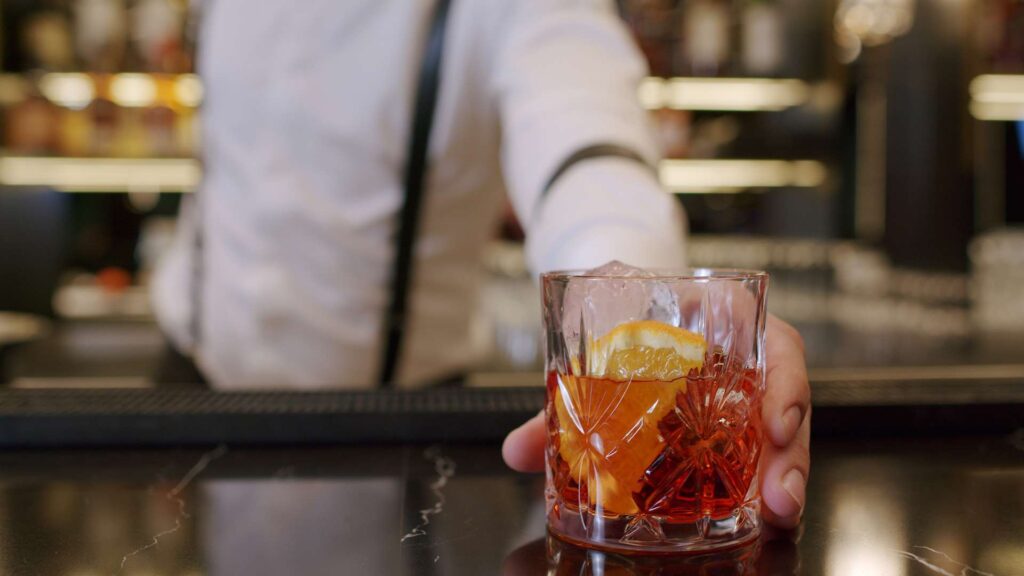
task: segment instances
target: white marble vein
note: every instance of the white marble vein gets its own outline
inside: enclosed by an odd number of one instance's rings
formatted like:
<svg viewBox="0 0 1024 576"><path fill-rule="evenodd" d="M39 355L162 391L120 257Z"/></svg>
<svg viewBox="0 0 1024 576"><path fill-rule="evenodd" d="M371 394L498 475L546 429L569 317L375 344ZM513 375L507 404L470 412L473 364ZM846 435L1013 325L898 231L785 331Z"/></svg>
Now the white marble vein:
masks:
<svg viewBox="0 0 1024 576"><path fill-rule="evenodd" d="M148 543L143 546L124 555L121 561L118 574L122 572L129 559L157 546L162 538L179 531L182 525L182 520L189 518L185 502L181 495L194 479L198 475L204 471L210 463L226 454L227 448L224 444L205 453L166 495L167 500L177 503L178 512L173 526L154 535Z"/></svg>
<svg viewBox="0 0 1024 576"><path fill-rule="evenodd" d="M426 534L426 528L429 524L432 516L439 514L443 511L445 500L443 489L454 475L456 466L454 461L443 455L438 447L431 447L424 453L424 457L433 461L435 470L438 475L437 479L431 483L430 488L436 499L434 505L419 511L420 523L401 538L400 542Z"/></svg>
<svg viewBox="0 0 1024 576"><path fill-rule="evenodd" d="M882 546L882 549L897 556L913 561L933 572L941 576L996 576L996 574L978 569L956 560L943 551L928 546L918 545L911 545L910 549L925 552L929 555L915 553L910 551ZM831 528L827 528L831 540L839 538L867 544L872 541L868 533L860 531L843 530ZM954 564L959 571L955 573L943 565ZM942 559L937 560L928 556L936 556Z"/></svg>
<svg viewBox="0 0 1024 576"><path fill-rule="evenodd" d="M956 576L955 574L943 568L932 563L923 557L908 551L898 550L893 550L893 552L905 558L913 560L934 572L943 576Z"/></svg>
<svg viewBox="0 0 1024 576"><path fill-rule="evenodd" d="M914 561L933 572L942 576L970 576L971 573L981 576L997 576L989 572L979 570L963 563L955 560L944 552L925 546L911 546L916 550L922 550L941 557L947 562L954 564L960 569L959 573L955 573L935 563L933 559L905 550L891 550L896 554L910 560Z"/></svg>
<svg viewBox="0 0 1024 576"><path fill-rule="evenodd" d="M995 576L994 574L974 568L954 559L944 552L925 546L916 546L913 548L925 550L934 554L941 556L950 562L960 567L961 569L959 576L968 576L972 573L981 576Z"/></svg>

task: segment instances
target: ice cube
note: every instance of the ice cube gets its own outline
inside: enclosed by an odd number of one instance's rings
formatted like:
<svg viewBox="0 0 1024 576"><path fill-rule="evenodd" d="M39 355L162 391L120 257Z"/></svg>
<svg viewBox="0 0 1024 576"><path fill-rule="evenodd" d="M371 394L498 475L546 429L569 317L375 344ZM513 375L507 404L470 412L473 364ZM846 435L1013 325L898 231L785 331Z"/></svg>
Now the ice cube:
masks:
<svg viewBox="0 0 1024 576"><path fill-rule="evenodd" d="M681 318L680 306L676 292L672 286L660 281L644 282L647 293L648 306L644 318L661 322L675 326L680 326Z"/></svg>
<svg viewBox="0 0 1024 576"><path fill-rule="evenodd" d="M664 282L651 280L651 282L641 282L631 281L625 284L642 287L645 304L640 307L645 310L642 315L642 319L659 321L673 325L678 325L680 318L680 310L676 294L672 287ZM646 269L629 265L615 259L586 273L590 275L611 277L636 278L657 278L656 274ZM631 286L620 286L614 296L633 296Z"/></svg>
<svg viewBox="0 0 1024 576"><path fill-rule="evenodd" d="M655 320L676 326L680 323L680 309L674 290L652 272L617 261L613 261L588 271L583 276L570 278L563 300L562 335L566 352L579 356L579 366L585 366L585 353L586 343L601 337L622 323L637 320Z"/></svg>
<svg viewBox="0 0 1024 576"><path fill-rule="evenodd" d="M654 277L655 274L642 268L629 265L617 260L614 260L595 268L586 271L584 275L619 277Z"/></svg>

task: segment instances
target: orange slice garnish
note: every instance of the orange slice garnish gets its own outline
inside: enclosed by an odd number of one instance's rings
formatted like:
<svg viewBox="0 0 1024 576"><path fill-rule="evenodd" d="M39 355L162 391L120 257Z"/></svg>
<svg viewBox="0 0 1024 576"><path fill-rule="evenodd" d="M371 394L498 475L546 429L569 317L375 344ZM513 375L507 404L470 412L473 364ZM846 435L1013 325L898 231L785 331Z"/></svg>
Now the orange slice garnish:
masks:
<svg viewBox="0 0 1024 576"><path fill-rule="evenodd" d="M590 348L588 360L590 374L617 381L642 380L672 381L685 377L691 369L701 367L707 345L703 337L690 331L653 320L645 320L626 323L618 326L606 335L596 341Z"/></svg>
<svg viewBox="0 0 1024 576"><path fill-rule="evenodd" d="M637 321L622 324L588 346L588 376L560 375L554 403L559 423L559 453L568 465L571 476L581 485L586 484L589 504L598 511L607 514L630 514L638 512L632 494L640 489L645 471L665 447L656 424L674 409L677 394L686 390L686 374L703 366L706 343L701 336L681 328L654 321Z"/></svg>

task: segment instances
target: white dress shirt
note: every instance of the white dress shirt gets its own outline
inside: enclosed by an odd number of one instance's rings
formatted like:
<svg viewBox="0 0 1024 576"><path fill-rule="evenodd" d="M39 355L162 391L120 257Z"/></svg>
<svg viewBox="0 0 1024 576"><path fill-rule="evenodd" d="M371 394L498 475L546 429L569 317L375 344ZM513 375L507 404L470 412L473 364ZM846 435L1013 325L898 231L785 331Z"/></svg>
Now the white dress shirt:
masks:
<svg viewBox="0 0 1024 576"><path fill-rule="evenodd" d="M433 3L396 0L260 0L218 0L210 2L201 27L199 70L207 87L203 107L204 181L197 198L183 209L177 239L155 278L154 301L161 326L180 349L191 351L212 383L219 388L290 388L371 387L378 371L398 215L403 201L402 177L418 70ZM651 170L637 162L616 158L591 159L573 166L541 200L541 189L559 165L576 150L601 142L630 147L654 163L658 153L635 91L646 67L609 0L453 0L445 44L441 88L429 153L430 167L418 239L408 322L398 382L411 387L466 368L475 359L469 337L469 318L481 280L480 250L494 232L505 191L527 232L526 253L532 271L596 266L611 259L649 266L681 266L684 259L684 219L677 202L660 188ZM194 226L203 227L198 291L192 290ZM190 336L191 309L199 301L199 343Z"/></svg>

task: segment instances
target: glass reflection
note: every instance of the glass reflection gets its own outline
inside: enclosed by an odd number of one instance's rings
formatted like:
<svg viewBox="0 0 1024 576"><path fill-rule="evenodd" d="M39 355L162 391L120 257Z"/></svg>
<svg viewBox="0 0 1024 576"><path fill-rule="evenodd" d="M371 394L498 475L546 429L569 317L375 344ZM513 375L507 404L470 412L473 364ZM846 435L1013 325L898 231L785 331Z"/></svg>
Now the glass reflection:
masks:
<svg viewBox="0 0 1024 576"><path fill-rule="evenodd" d="M397 539L381 537L394 531L395 520L401 516L403 485L399 480L383 478L349 479L344 480L214 481L202 486L203 512L200 525L207 575L336 574L344 567L358 567L360 574L396 574L401 572L400 556L397 552Z"/></svg>
<svg viewBox="0 0 1024 576"><path fill-rule="evenodd" d="M577 547L550 536L535 540L515 550L507 556L503 568L502 576L522 576L544 574L556 576L701 576L713 574L717 576L760 575L784 576L798 574L800 563L795 539L789 534L770 533L750 545L714 553L668 556L630 556Z"/></svg>
<svg viewBox="0 0 1024 576"><path fill-rule="evenodd" d="M833 537L829 541L826 557L827 574L837 576L857 574L899 575L905 573L906 559L897 552L907 548L904 511L899 493L899 483L886 468L876 463L864 462L857 468L856 476L837 477L832 478L830 494L832 501L830 523ZM857 477L857 482L848 480Z"/></svg>

